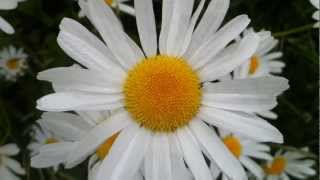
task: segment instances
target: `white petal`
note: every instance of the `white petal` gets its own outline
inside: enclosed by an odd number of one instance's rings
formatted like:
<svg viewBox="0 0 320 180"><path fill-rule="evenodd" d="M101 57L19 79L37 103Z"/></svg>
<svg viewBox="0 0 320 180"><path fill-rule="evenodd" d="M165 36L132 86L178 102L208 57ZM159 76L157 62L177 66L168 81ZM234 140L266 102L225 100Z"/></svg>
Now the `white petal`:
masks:
<svg viewBox="0 0 320 180"><path fill-rule="evenodd" d="M274 53L270 53L263 56L260 58L264 61L266 61L274 59L281 58L283 54L282 52L272 52Z"/></svg>
<svg viewBox="0 0 320 180"><path fill-rule="evenodd" d="M183 1L164 1L162 9L163 10L162 15L162 22L159 42L159 46L161 54L173 55L177 55L183 44L184 37L188 27L193 8L194 0L187 0Z"/></svg>
<svg viewBox="0 0 320 180"><path fill-rule="evenodd" d="M15 31L13 27L4 19L0 16L0 30L1 30L8 34L13 34Z"/></svg>
<svg viewBox="0 0 320 180"><path fill-rule="evenodd" d="M241 159L240 160L243 165L252 173L259 179L263 179L263 177L264 173L262 168L255 162L251 159L247 157L243 156L239 158Z"/></svg>
<svg viewBox="0 0 320 180"><path fill-rule="evenodd" d="M85 69L70 67L61 67L57 68L54 68L43 71L39 73L37 77L39 80L43 80L48 81L54 84L54 86L59 86L64 91L84 91L88 92L107 93L118 93L122 91L121 85L124 78L124 74L120 75L121 74L115 75L109 74L108 77L102 77L99 73L95 72Z"/></svg>
<svg viewBox="0 0 320 180"><path fill-rule="evenodd" d="M20 178L18 177L12 172L7 168L4 166L0 166L0 170L1 178L4 178L6 180L20 180Z"/></svg>
<svg viewBox="0 0 320 180"><path fill-rule="evenodd" d="M279 116L275 113L271 111L264 111L256 113L260 116L265 117L263 118L273 119L277 119L278 117Z"/></svg>
<svg viewBox="0 0 320 180"><path fill-rule="evenodd" d="M10 156L15 155L17 155L20 151L20 150L16 144L7 144L0 147L0 156L1 154Z"/></svg>
<svg viewBox="0 0 320 180"><path fill-rule="evenodd" d="M94 128L89 132L87 134L79 143L75 151L68 157L68 161L66 165L66 167L72 167L77 160L88 156L96 150L99 146L105 142L105 140L112 136L114 134L120 131L124 128L131 124L131 120L129 116L124 110L117 112L109 117L108 119L102 122Z"/></svg>
<svg viewBox="0 0 320 180"><path fill-rule="evenodd" d="M105 180L106 177L111 180L130 179L135 176L139 169L143 160L146 150L149 145L151 138L151 134L144 129L140 128L136 125L134 125L126 129L125 129L120 133L112 147L107 157L103 161L97 176L97 180Z"/></svg>
<svg viewBox="0 0 320 180"><path fill-rule="evenodd" d="M71 142L57 142L59 143L49 144L44 146L40 148L39 153L39 154L31 158L31 166L35 168L46 168L59 165L60 164L66 162L67 158L67 156L75 150L76 144Z"/></svg>
<svg viewBox="0 0 320 180"><path fill-rule="evenodd" d="M228 81L224 81L217 83L206 83L203 88L205 92L209 93L226 94L236 94L257 95L267 95L274 96L278 95L288 88L289 88L288 81L287 79L279 77L270 76L268 77L251 78L245 79L240 79Z"/></svg>
<svg viewBox="0 0 320 180"><path fill-rule="evenodd" d="M43 97L37 101L37 108L41 110L48 111L59 111L80 110L109 110L121 107L124 105L121 101L123 98L121 94L97 94L78 92L59 92L57 93L50 94Z"/></svg>
<svg viewBox="0 0 320 180"><path fill-rule="evenodd" d="M80 140L80 138L84 136L91 128L91 127L88 123L78 116L70 113L62 113L50 112L47 112L43 113L40 121L43 121L46 126L47 130L48 129L62 139L69 141L75 141Z"/></svg>
<svg viewBox="0 0 320 180"><path fill-rule="evenodd" d="M320 4L318 0L310 0L310 1L315 8L319 9L320 8Z"/></svg>
<svg viewBox="0 0 320 180"><path fill-rule="evenodd" d="M101 72L107 72L113 75L122 75L123 71L115 59L108 47L100 40L96 36L90 32L83 26L74 20L66 18L64 18L61 23L60 26L61 31L60 32L57 39L58 43L68 55L77 61L85 66L90 69L97 70Z"/></svg>
<svg viewBox="0 0 320 180"><path fill-rule="evenodd" d="M114 24L117 20L112 10L109 6L106 6L104 0L96 0L92 1L88 1L89 11L91 15L92 19L96 27L106 43L115 56L119 62L124 68L128 69L135 65L139 60L144 58L143 54L136 44L130 39L120 27Z"/></svg>
<svg viewBox="0 0 320 180"><path fill-rule="evenodd" d="M149 57L153 56L157 54L157 38L156 29L155 18L153 10L153 5L152 0L135 0L134 2L136 14L137 28L138 26L139 35L142 47L143 47L145 54Z"/></svg>
<svg viewBox="0 0 320 180"><path fill-rule="evenodd" d="M199 23L194 33L193 34L191 43L189 48L188 51L193 52L209 38L214 34L221 24L225 16L229 6L230 0L213 0L215 1L210 1L210 3L207 8L207 9Z"/></svg>
<svg viewBox="0 0 320 180"><path fill-rule="evenodd" d="M179 56L183 56L183 55L187 50L191 42L193 35L194 30L199 17L201 13L205 3L205 0L201 0L190 21L189 26L186 33L185 37L182 38L184 38L184 42L183 40L181 48L178 53Z"/></svg>
<svg viewBox="0 0 320 180"><path fill-rule="evenodd" d="M11 10L17 8L18 4L19 1L15 0L1 0L0 3L0 9L3 10Z"/></svg>
<svg viewBox="0 0 320 180"><path fill-rule="evenodd" d="M24 175L25 173L25 171L21 166L19 162L13 159L5 157L2 157L2 163L3 163L8 167L14 172L20 175Z"/></svg>
<svg viewBox="0 0 320 180"><path fill-rule="evenodd" d="M194 69L198 69L206 64L220 51L231 41L237 37L245 28L248 24L249 24L250 20L247 15L240 15L232 20L218 31L218 32L211 37L204 43L200 46L198 48L193 54L187 55L186 54L186 58L190 64L191 64Z"/></svg>
<svg viewBox="0 0 320 180"><path fill-rule="evenodd" d="M262 111L269 110L273 108L277 105L275 97L265 96L248 95L230 94L208 94L204 93L203 95L203 99L201 104L211 107L217 108L221 108L231 110L241 111L248 112L257 112Z"/></svg>
<svg viewBox="0 0 320 180"><path fill-rule="evenodd" d="M276 128L271 125L266 121L251 114L244 113L232 111L228 111L220 110L214 108L202 107L199 112L199 116L208 123L213 125L227 130L233 133L236 133L243 136L257 140L261 142L268 142L283 143L283 137L281 133Z"/></svg>
<svg viewBox="0 0 320 180"><path fill-rule="evenodd" d="M151 144L149 150L150 152L149 157L145 157L145 166L149 166L148 171L146 169L146 180L160 180L164 179L169 180L173 180L172 171L173 167L171 166L170 149L168 138L166 134L157 135L157 134L153 136Z"/></svg>
<svg viewBox="0 0 320 180"><path fill-rule="evenodd" d="M246 62L254 53L255 52L259 42L259 36L255 34L251 33L244 37L232 53L221 57L222 58L218 58L210 64L206 66L203 67L200 71L200 76L202 81L210 81L215 80L228 74L232 71L234 70L240 65Z"/></svg>
<svg viewBox="0 0 320 180"><path fill-rule="evenodd" d="M132 7L122 3L119 3L118 6L120 11L124 12L132 16L135 16L135 9Z"/></svg>
<svg viewBox="0 0 320 180"><path fill-rule="evenodd" d="M211 157L215 162L224 173L231 178L236 179L242 179L240 180L247 179L247 178L246 174L240 163L230 152L222 142L215 132L208 127L204 123L199 120L193 120L190 125L190 127L200 143L207 151Z"/></svg>
<svg viewBox="0 0 320 180"><path fill-rule="evenodd" d="M194 176L196 180L207 180L212 179L212 177L209 169L207 164L206 163L203 155L195 138L190 130L186 128L179 128L177 132L177 136L179 140L182 151L184 155L184 158L190 170Z"/></svg>

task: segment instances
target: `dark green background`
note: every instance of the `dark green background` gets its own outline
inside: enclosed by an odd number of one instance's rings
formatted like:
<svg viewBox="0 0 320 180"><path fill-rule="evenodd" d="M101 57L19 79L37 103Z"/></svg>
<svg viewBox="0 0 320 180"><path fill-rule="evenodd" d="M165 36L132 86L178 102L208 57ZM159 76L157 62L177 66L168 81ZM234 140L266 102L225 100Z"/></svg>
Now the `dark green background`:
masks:
<svg viewBox="0 0 320 180"><path fill-rule="evenodd" d="M37 170L29 168L29 160L26 146L29 142L30 138L28 134L30 129L41 113L35 109L36 99L52 91L50 85L36 80L37 72L53 67L70 65L74 62L59 48L56 42L59 23L63 17L70 17L78 20L92 30L92 26L87 20L78 18L78 7L76 2L72 0L28 0L19 5L18 9L10 11L0 11L0 15L12 23L16 30L16 34L12 35L0 34L0 48L11 45L24 48L29 55L28 62L30 68L24 77L22 77L15 83L10 82L0 79L0 143L16 142L23 150L19 158L27 169L29 174L22 179L33 180L58 180L67 179L82 180L86 179L86 163L72 170L64 170L56 174L50 170ZM281 50L284 54L283 60L287 65L282 74L290 80L291 88L279 98L279 105L275 110L279 115L279 119L270 122L281 130L285 138L285 145L296 147L308 146L314 154L318 155L319 130L318 126L319 110L318 94L319 86L318 82L319 72L319 55L317 51L319 47L318 36L319 31L315 29L310 29L303 32L285 36L279 36L280 43L277 49ZM264 29L272 31L276 35L281 32L315 22L310 18L315 9L307 0L232 0L226 21L240 14L248 14L252 21L251 25L257 30ZM134 18L123 14L119 14L126 30L130 36L137 40L137 32ZM157 20L160 20L161 5L159 0L155 2Z"/></svg>

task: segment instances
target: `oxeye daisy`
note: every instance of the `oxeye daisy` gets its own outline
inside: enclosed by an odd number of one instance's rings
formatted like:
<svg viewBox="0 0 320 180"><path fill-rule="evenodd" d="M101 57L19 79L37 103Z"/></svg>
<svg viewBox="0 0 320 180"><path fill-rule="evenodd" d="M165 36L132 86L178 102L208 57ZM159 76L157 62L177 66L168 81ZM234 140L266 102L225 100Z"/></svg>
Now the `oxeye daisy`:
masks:
<svg viewBox="0 0 320 180"><path fill-rule="evenodd" d="M132 1L130 0L104 0L105 4L115 9L119 9L120 11L130 15L135 16L135 9L126 3ZM79 17L89 16L88 15L88 6L87 1L89 0L78 0L79 5L81 9L79 13Z"/></svg>
<svg viewBox="0 0 320 180"><path fill-rule="evenodd" d="M223 142L231 153L239 160L245 169L247 169L249 174L253 174L257 179L262 179L264 176L264 171L256 161L257 159L262 160L272 160L272 156L269 154L270 150L270 147L262 143L248 139L238 135L219 129L219 135ZM212 167L211 168L213 174L219 175L219 169L215 167ZM228 177L223 174L222 173L222 178L225 179L229 179ZM214 166L215 164L210 165Z"/></svg>
<svg viewBox="0 0 320 180"><path fill-rule="evenodd" d="M314 24L315 29L316 28L319 28L320 26L320 21L319 23L320 17L320 13L319 9L320 5L319 4L319 0L310 0L310 2L317 10L317 11L313 13L312 18L318 22Z"/></svg>
<svg viewBox="0 0 320 180"><path fill-rule="evenodd" d="M41 119L37 121L41 128L40 130L38 126L35 131L35 138L36 142L29 145L29 147L32 151L31 166L37 168L43 168L54 167L56 170L59 165L66 162L66 157L75 150L76 145L79 140L97 123L107 115L107 113L93 112L78 112L79 115L75 114L67 113L45 112L47 113L43 113ZM81 163L84 159L83 159L77 163Z"/></svg>
<svg viewBox="0 0 320 180"><path fill-rule="evenodd" d="M163 1L162 26L158 42L152 0L138 0L134 1L137 23L142 49L125 33L111 8L104 5L104 0L88 0L89 18L102 36L104 43L76 21L66 18L61 22L58 42L67 54L84 66L84 69L63 67L51 69L40 73L37 78L51 82L57 86L64 86L59 91L41 98L36 104L39 109L48 111L109 110L117 110L108 119L100 123L87 133L79 142L75 151L69 155L67 167L73 166L78 161L92 154L109 138L119 133L108 154L103 160L97 173L97 180L109 179L114 180L131 179L141 168L142 164L148 164L145 173L151 173L153 177L160 179L172 179L176 168L171 157L171 150L175 145L182 161L186 164L196 180L207 180L213 178L203 155L204 150L216 164L228 177L236 179L247 179L246 174L238 160L231 154L215 132L207 123L262 142L268 141L282 143L283 139L282 134L274 127L264 120L247 112L272 109L276 104L276 97L289 87L287 80L279 77L269 77L242 79L220 82L213 81L229 73L253 55L259 43L259 36L254 33L250 33L235 45L232 52L224 49L246 28L250 21L246 15L239 15L219 29L229 6L229 0L215 0L210 2L201 19L198 19L206 2L202 0L193 13L194 1Z"/></svg>
<svg viewBox="0 0 320 180"><path fill-rule="evenodd" d="M303 153L290 151L282 152L280 149L275 155L272 160L267 162L264 166L264 169L266 180L287 180L292 179L289 177L292 177L296 179L305 179L316 174L316 171L311 167L315 164L314 160L305 159L308 158Z"/></svg>
<svg viewBox="0 0 320 180"><path fill-rule="evenodd" d="M282 72L282 70L285 66L285 63L277 59L282 58L282 52L278 51L272 51L277 44L278 44L278 40L277 40L272 36L270 31L265 31L263 30L257 33L260 37L260 41L257 49L253 56L251 56L249 60L234 70L234 71L231 77L235 79L270 76L271 75L276 75ZM260 112L255 112L259 115L271 119L277 119L277 114L271 111L262 111ZM244 35L255 31L251 28L249 28L243 33Z"/></svg>
<svg viewBox="0 0 320 180"><path fill-rule="evenodd" d="M17 8L19 2L26 1L24 0L1 0L0 3L0 10L11 10ZM0 30L1 30L8 34L13 34L14 32L14 28L4 19L0 16Z"/></svg>
<svg viewBox="0 0 320 180"><path fill-rule="evenodd" d="M16 144L5 144L7 145L0 146L0 175L1 179L10 180L17 180L21 179L16 175L23 175L25 174L25 170L21 167L20 163L10 157L18 154L20 150L17 146Z"/></svg>
<svg viewBox="0 0 320 180"><path fill-rule="evenodd" d="M6 79L11 81L15 81L18 77L23 75L28 66L26 60L27 56L28 55L23 52L23 49L18 49L12 46L10 46L0 51L0 74L6 78Z"/></svg>

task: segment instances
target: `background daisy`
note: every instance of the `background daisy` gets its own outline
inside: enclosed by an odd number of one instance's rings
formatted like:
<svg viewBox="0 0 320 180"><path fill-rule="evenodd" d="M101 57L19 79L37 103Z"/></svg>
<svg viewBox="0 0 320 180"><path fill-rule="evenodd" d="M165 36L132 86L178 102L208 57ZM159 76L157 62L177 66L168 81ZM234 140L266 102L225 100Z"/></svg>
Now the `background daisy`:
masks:
<svg viewBox="0 0 320 180"><path fill-rule="evenodd" d="M139 35L143 51L125 34L112 10L101 0L88 1L89 18L98 30L106 45L76 21L66 18L61 22L58 42L67 54L83 65L87 69L78 69L65 67L52 69L39 73L38 78L64 87L57 92L39 99L37 107L42 110L53 111L86 110L116 110L109 118L96 126L81 139L76 149L68 158L67 167L72 167L80 160L92 154L110 137L120 132L109 152L102 162L97 175L98 180L108 177L112 180L119 179L129 179L136 175L144 162L149 169L144 173L151 173L156 178L171 179L177 167L173 166L170 149L176 146L181 156L196 179L212 179L211 173L202 153L205 150L225 174L232 178L247 179L246 174L238 161L228 150L212 129L206 123L264 142L269 141L281 143L283 138L280 132L264 120L243 111L264 110L268 110L276 106L276 96L288 88L287 79L272 77L241 79L223 82L209 83L229 73L252 56L258 46L259 36L254 33L249 33L243 38L232 52L227 52L223 49L246 28L250 21L246 15L241 15L219 28L229 6L229 1L223 0L211 1L197 28L196 23L206 1L201 1L193 14L193 0L187 3L180 1L163 1L162 27L158 44L152 1L146 0L135 0L135 6Z"/></svg>
<svg viewBox="0 0 320 180"><path fill-rule="evenodd" d="M22 48L18 49L13 46L8 46L10 47L4 48L0 51L0 74L6 78L7 80L14 81L20 76L24 75L25 71L28 68L27 63L26 58L27 60L28 55L24 53Z"/></svg>
<svg viewBox="0 0 320 180"><path fill-rule="evenodd" d="M227 147L232 153L241 163L245 169L249 170L248 174L253 174L255 178L259 179L263 179L264 175L264 171L256 161L257 160L272 160L272 156L269 154L270 150L270 147L262 143L255 141L249 140L251 139L241 137L241 136L230 133L230 132L219 129L219 135L222 140ZM217 177L220 173L219 172L219 168L213 167L211 167L212 173L216 175ZM224 174L222 174L222 179L230 179ZM215 166L214 162L211 166Z"/></svg>
<svg viewBox="0 0 320 180"><path fill-rule="evenodd" d="M296 152L292 151L287 151L283 152L282 150L278 150L272 160L267 162L267 163L264 167L264 169L266 180L287 180L292 179L289 177L293 177L297 179L305 179L310 176L316 175L316 171L311 167L315 164L314 160L307 159L306 155L297 151ZM308 149L304 149L305 152Z"/></svg>
<svg viewBox="0 0 320 180"><path fill-rule="evenodd" d="M320 26L320 21L319 23L320 18L319 7L320 7L319 2L318 0L310 0L311 4L317 9L317 11L313 13L312 18L318 22L314 24L315 29L316 28L319 28Z"/></svg>
<svg viewBox="0 0 320 180"><path fill-rule="evenodd" d="M21 167L20 163L12 158L10 157L13 156L14 156L18 154L20 150L17 146L16 144L7 144L0 147L0 176L2 179L11 180L17 180L21 179L16 175L23 175L25 174L25 170Z"/></svg>

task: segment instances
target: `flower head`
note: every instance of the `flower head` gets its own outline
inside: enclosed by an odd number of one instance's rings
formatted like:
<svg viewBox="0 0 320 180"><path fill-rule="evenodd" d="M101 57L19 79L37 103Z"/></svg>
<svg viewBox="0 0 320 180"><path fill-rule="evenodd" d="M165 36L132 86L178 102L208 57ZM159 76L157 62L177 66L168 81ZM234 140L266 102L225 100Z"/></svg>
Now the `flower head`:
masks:
<svg viewBox="0 0 320 180"><path fill-rule="evenodd" d="M160 179L173 179L176 169L174 153L181 165L185 163L196 180L213 178L202 152L207 152L209 156L229 178L247 179L246 174L238 160L227 149L216 133L208 124L264 142L269 141L281 143L283 138L280 132L264 120L252 114L253 110L269 110L276 105L276 96L288 88L288 80L278 77L270 77L243 79L220 82L212 82L231 72L253 55L258 46L259 36L254 33L249 33L240 41L235 44L232 51L227 51L229 45L246 27L250 21L246 15L240 15L219 29L229 5L229 0L212 0L200 20L199 18L206 1L202 0L193 13L194 1L163 1L162 26L158 40L157 35L152 0L135 0L136 18L142 49L124 32L121 25L110 7L102 0L89 0L88 5L89 18L98 30L104 41L103 42L76 21L66 18L61 22L58 42L67 54L84 66L84 68L75 68L65 67L52 69L39 73L38 78L52 82L57 91L38 100L37 107L42 110L51 111L92 111L111 110L112 114L109 118L94 126L77 144L76 150L67 157L67 167L73 166L86 157L95 153L111 137L119 133L101 164L97 174L97 180L102 180L106 177L112 180L130 179L136 175L144 164L146 168L144 172ZM260 98L267 98L271 103L267 106L260 103Z"/></svg>

